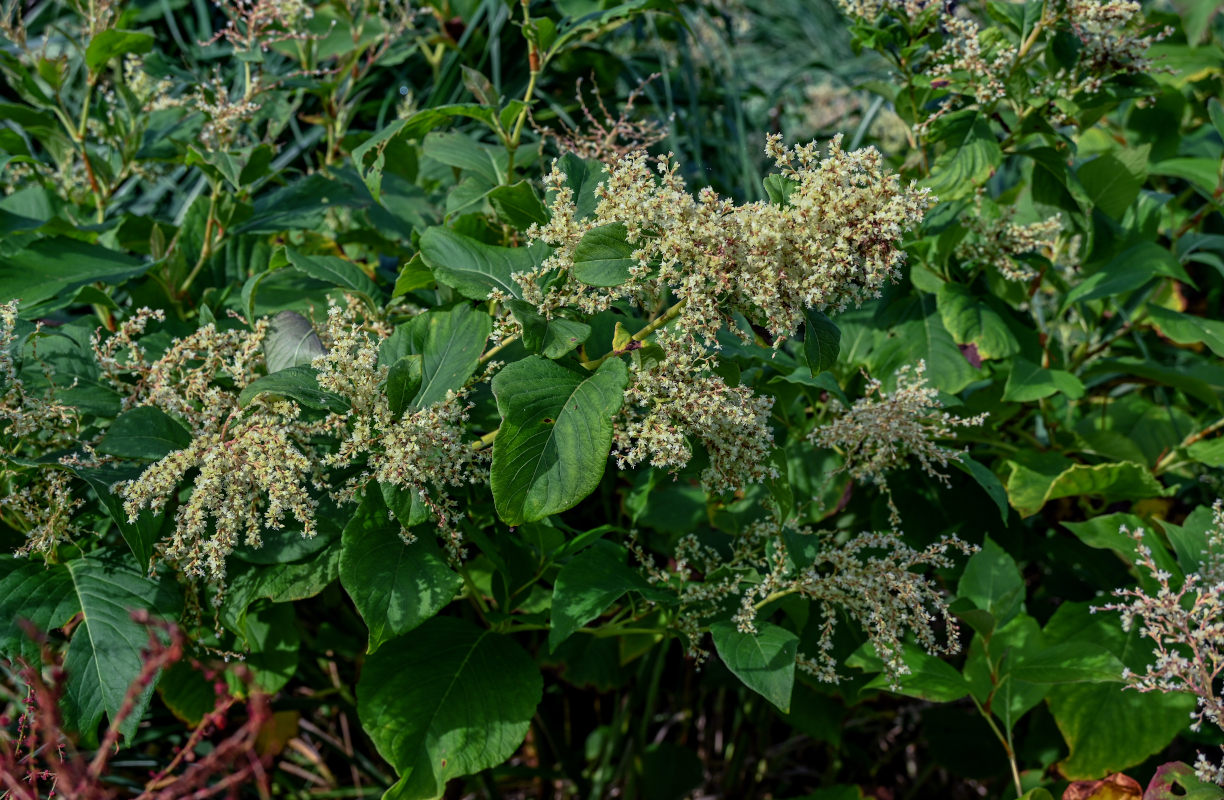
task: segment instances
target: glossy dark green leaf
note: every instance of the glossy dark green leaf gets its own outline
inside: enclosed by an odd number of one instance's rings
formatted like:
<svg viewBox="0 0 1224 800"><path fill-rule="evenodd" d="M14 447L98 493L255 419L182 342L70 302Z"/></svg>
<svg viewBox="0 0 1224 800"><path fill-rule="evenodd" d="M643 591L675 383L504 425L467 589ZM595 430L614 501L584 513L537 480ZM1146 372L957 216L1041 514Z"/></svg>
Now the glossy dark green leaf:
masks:
<svg viewBox="0 0 1224 800"><path fill-rule="evenodd" d="M532 271L538 268L551 250L541 242L527 247L508 248L489 245L445 227L431 227L422 234L420 241L422 259L432 272L436 279L452 287L463 296L475 300L486 300L492 290L498 290L510 297L521 298L521 289L511 276L515 273Z"/></svg>
<svg viewBox="0 0 1224 800"><path fill-rule="evenodd" d="M406 543L400 535L405 526L389 517L388 509L378 490L368 491L359 509L344 530L339 568L340 582L352 599L369 630L368 652L373 653L384 643L415 628L433 616L451 601L462 584L462 578L446 565L431 534L425 532L414 542Z"/></svg>
<svg viewBox="0 0 1224 800"><path fill-rule="evenodd" d="M350 407L348 401L343 397L319 388L317 380L317 370L309 366L291 366L258 378L247 385L239 395L239 406L245 407L258 396L265 394L275 395L294 400L306 407L337 412L343 411Z"/></svg>
<svg viewBox="0 0 1224 800"><path fill-rule="evenodd" d="M1079 167L1077 174L1086 192L1099 210L1116 219L1120 219L1136 198L1147 176L1147 164L1151 146L1146 145L1132 149L1121 149L1101 155Z"/></svg>
<svg viewBox="0 0 1224 800"><path fill-rule="evenodd" d="M511 639L454 617L434 617L407 635L388 642L367 658L357 684L357 705L362 724L382 756L404 777L389 791L390 796L412 800L438 797L447 780L499 765L520 747L542 695L542 679L530 656Z"/></svg>
<svg viewBox="0 0 1224 800"><path fill-rule="evenodd" d="M637 262L632 256L637 247L627 241L627 229L623 223L611 223L593 229L585 233L573 251L571 272L574 278L585 284L600 287L614 287L626 283L631 276L631 271Z"/></svg>
<svg viewBox="0 0 1224 800"><path fill-rule="evenodd" d="M525 230L532 224L544 225L549 219L548 211L527 181L519 181L509 185L498 186L488 192L487 199L501 220L520 230Z"/></svg>
<svg viewBox="0 0 1224 800"><path fill-rule="evenodd" d="M981 549L968 560L961 575L957 589L957 597L971 600L977 608L990 613L996 626L1005 625L1020 612L1025 594L1025 585L1019 569L1012 557L990 539L986 537Z"/></svg>
<svg viewBox="0 0 1224 800"><path fill-rule="evenodd" d="M579 628L602 614L629 590L647 590L650 586L641 575L626 564L628 552L624 547L607 541L599 540L567 562L558 574L553 587L549 636L549 650L553 651Z"/></svg>
<svg viewBox="0 0 1224 800"><path fill-rule="evenodd" d="M629 375L625 363L617 358L608 359L593 373L585 373L535 355L504 367L491 381L502 423L492 452L491 487L498 514L505 523L513 525L542 518L571 508L597 487L605 468L612 442L612 416L619 410Z"/></svg>
<svg viewBox="0 0 1224 800"><path fill-rule="evenodd" d="M158 460L173 452L187 447L192 441L191 433L162 410L154 406L141 406L125 412L115 419L97 447L99 452L124 458L147 460Z"/></svg>
<svg viewBox="0 0 1224 800"><path fill-rule="evenodd" d="M710 630L716 650L724 664L747 686L763 696L784 713L789 713L794 682L799 637L791 631L768 622L757 621L757 633L740 632L733 622L718 622L711 625Z"/></svg>
<svg viewBox="0 0 1224 800"><path fill-rule="evenodd" d="M803 352L811 374L814 377L836 365L840 349L841 331L824 313L806 308L803 344Z"/></svg>
<svg viewBox="0 0 1224 800"><path fill-rule="evenodd" d="M285 253L290 265L312 277L345 289L351 289L372 298L379 294L379 289L363 270L348 260L335 256L302 253L291 247L285 247Z"/></svg>
<svg viewBox="0 0 1224 800"><path fill-rule="evenodd" d="M398 418L408 409L419 391L423 380L422 356L418 354L411 354L402 357L392 364L388 371L386 383L386 392L391 413Z"/></svg>
<svg viewBox="0 0 1224 800"><path fill-rule="evenodd" d="M475 372L491 330L491 321L488 314L474 309L465 302L448 307L435 308L413 318L404 328L407 338L408 355L421 355L421 385L412 400L412 407L423 408L446 398L447 392L460 390Z"/></svg>

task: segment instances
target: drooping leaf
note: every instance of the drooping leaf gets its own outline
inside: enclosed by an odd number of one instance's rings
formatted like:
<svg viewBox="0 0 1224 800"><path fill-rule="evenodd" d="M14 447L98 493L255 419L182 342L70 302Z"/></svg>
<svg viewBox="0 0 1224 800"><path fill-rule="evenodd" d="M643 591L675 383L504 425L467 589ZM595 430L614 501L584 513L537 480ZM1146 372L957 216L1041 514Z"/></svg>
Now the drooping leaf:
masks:
<svg viewBox="0 0 1224 800"><path fill-rule="evenodd" d="M384 643L415 628L434 615L452 600L462 584L462 578L447 566L431 536L425 535L408 544L399 535L405 526L389 518L388 509L379 491L367 491L356 514L344 529L339 567L340 582L352 599L369 630L368 652L373 653Z"/></svg>
<svg viewBox="0 0 1224 800"><path fill-rule="evenodd" d="M968 456L962 455L961 459L951 460L951 465L970 475L987 493L998 508L1003 522L1007 521L1009 505L1005 487L995 474L986 467Z"/></svg>
<svg viewBox="0 0 1224 800"><path fill-rule="evenodd" d="M300 366L308 366L317 356L325 354L326 350L309 320L297 312L285 310L279 313L271 321L262 345L267 371L269 375L291 367Z"/></svg>
<svg viewBox="0 0 1224 800"><path fill-rule="evenodd" d="M396 361L404 355L421 355L421 376L419 388L412 399L411 407L424 408L445 398L448 391L456 391L462 388L474 373L491 330L491 320L488 314L477 311L465 302L451 306L432 309L415 317L404 325L406 353L395 353Z"/></svg>
<svg viewBox="0 0 1224 800"><path fill-rule="evenodd" d="M1203 343L1218 356L1224 358L1224 321L1205 317L1179 313L1150 303L1147 307L1149 316L1159 328L1162 334L1178 344L1190 344Z"/></svg>
<svg viewBox="0 0 1224 800"><path fill-rule="evenodd" d="M883 672L884 664L871 644L866 643L845 660L848 666L881 673L864 686L864 690L880 689L934 702L951 702L964 697L970 693L969 684L954 667L918 647L907 643L902 646L901 659L909 672L898 676L895 681Z"/></svg>
<svg viewBox="0 0 1224 800"><path fill-rule="evenodd" d="M530 656L511 639L454 617L434 617L408 635L389 641L368 657L357 684L358 715L379 752L403 777L390 791L390 796L412 800L437 797L447 780L499 765L519 748L542 696L542 679Z"/></svg>
<svg viewBox="0 0 1224 800"><path fill-rule="evenodd" d="M836 364L840 349L841 331L824 313L806 308L804 329L803 348L804 356L813 377L831 368Z"/></svg>
<svg viewBox="0 0 1224 800"><path fill-rule="evenodd" d="M386 392L391 413L398 418L407 410L420 389L423 379L423 357L419 354L410 354L402 357L392 364L388 371L386 383Z"/></svg>
<svg viewBox="0 0 1224 800"><path fill-rule="evenodd" d="M112 424L96 449L100 452L124 458L148 460L158 460L173 452L187 447L192 441L191 433L179 423L159 408L152 406L141 406L122 413Z"/></svg>
<svg viewBox="0 0 1224 800"><path fill-rule="evenodd" d="M629 374L623 360L610 358L593 373L583 373L536 355L504 367L491 381L502 423L492 452L491 487L498 514L507 524L515 525L569 509L594 490L603 474L612 443L612 417L620 408Z"/></svg>
<svg viewBox="0 0 1224 800"><path fill-rule="evenodd" d="M1063 303L1064 308L1074 303L1122 294L1137 289L1155 277L1168 277L1190 282L1185 270L1170 251L1151 241L1144 241L1129 248L1092 273L1064 296Z"/></svg>
<svg viewBox="0 0 1224 800"><path fill-rule="evenodd" d="M716 622L710 628L716 650L724 663L746 686L762 695L784 713L789 713L794 682L799 637L793 632L772 623L757 621L757 633L742 633L733 622Z"/></svg>

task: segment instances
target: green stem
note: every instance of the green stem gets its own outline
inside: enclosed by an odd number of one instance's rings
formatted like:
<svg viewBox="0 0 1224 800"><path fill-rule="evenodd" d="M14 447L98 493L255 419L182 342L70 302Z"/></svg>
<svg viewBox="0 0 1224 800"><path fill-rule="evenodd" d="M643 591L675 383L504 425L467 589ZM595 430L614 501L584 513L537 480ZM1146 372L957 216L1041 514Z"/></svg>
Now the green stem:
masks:
<svg viewBox="0 0 1224 800"><path fill-rule="evenodd" d="M517 333L503 339L501 343L484 353L478 360L478 364L484 364L491 360L496 354L520 338Z"/></svg>
<svg viewBox="0 0 1224 800"><path fill-rule="evenodd" d="M219 184L215 184L211 193L202 246L199 258L179 289L179 296L185 295L212 253L212 240L213 230L216 224L215 216L220 190Z"/></svg>
<svg viewBox="0 0 1224 800"><path fill-rule="evenodd" d="M995 723L991 715L982 707L977 698L970 694L972 700L980 713L1003 746L1008 758L1015 787L1018 797L1023 795L1022 782L1014 752L1008 737L1001 732Z"/></svg>
<svg viewBox="0 0 1224 800"><path fill-rule="evenodd" d="M672 306L662 315L644 327L631 338L630 343L639 343L643 341L656 331L669 323L677 317L685 304L687 300L681 300ZM637 348L629 346L619 349L615 349L594 360L582 362L582 366L594 371L611 357L618 356Z"/></svg>

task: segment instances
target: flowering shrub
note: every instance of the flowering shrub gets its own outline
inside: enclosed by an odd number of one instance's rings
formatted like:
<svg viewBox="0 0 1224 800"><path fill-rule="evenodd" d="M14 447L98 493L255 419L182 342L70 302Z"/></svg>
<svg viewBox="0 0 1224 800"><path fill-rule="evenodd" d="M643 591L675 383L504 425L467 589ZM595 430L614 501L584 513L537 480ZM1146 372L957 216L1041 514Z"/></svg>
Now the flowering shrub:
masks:
<svg viewBox="0 0 1224 800"><path fill-rule="evenodd" d="M840 2L828 66L796 72L784 43L803 21L761 42L770 4L434 3L417 8L368 0L0 5L0 177L0 654L11 683L0 740L5 796L138 796L635 797L1088 796L1149 781L1148 795L1224 797L1203 719L1219 725L1224 349L1224 53L1213 13L1120 1ZM709 78L719 47L742 35L742 61L804 85L749 92ZM735 147L711 146L705 108L733 108L720 127L763 131ZM249 706L232 734L214 731L237 698ZM218 659L243 661L242 670L189 669Z"/></svg>

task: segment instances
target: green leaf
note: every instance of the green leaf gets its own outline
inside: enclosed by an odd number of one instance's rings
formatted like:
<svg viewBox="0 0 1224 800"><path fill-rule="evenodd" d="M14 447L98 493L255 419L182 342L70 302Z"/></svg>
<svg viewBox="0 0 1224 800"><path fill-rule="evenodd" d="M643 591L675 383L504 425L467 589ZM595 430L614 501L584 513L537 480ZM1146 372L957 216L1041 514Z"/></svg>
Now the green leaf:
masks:
<svg viewBox="0 0 1224 800"><path fill-rule="evenodd" d="M1137 289L1155 277L1168 277L1187 282L1191 281L1173 253L1151 241L1143 241L1120 254L1104 266L1091 274L1085 280L1068 292L1063 301L1064 310L1073 303L1118 295Z"/></svg>
<svg viewBox="0 0 1224 800"><path fill-rule="evenodd" d="M402 525L388 518L388 509L379 491L367 491L356 514L344 529L339 569L341 583L352 599L369 631L368 653L374 653L384 643L421 625L453 600L462 583L462 578L447 566L432 536L424 536L408 544L401 537Z"/></svg>
<svg viewBox="0 0 1224 800"><path fill-rule="evenodd" d="M612 417L620 408L628 378L627 366L618 358L607 359L593 374L577 371L536 355L504 367L492 380L492 388L503 423L494 444L490 485L498 514L507 524L516 525L570 509L594 490L603 475L612 441Z"/></svg>
<svg viewBox="0 0 1224 800"><path fill-rule="evenodd" d="M1136 542L1129 534L1121 532L1123 527L1131 531L1147 527L1141 518L1131 514L1116 513L1093 517L1081 522L1061 522L1082 542L1091 548L1112 550L1133 566L1139 559ZM1181 571L1158 536L1148 536L1144 539L1158 568L1180 577ZM1154 590L1156 586L1154 579L1140 571L1140 581Z"/></svg>
<svg viewBox="0 0 1224 800"><path fill-rule="evenodd" d="M459 391L474 373L491 330L491 319L488 314L474 309L464 302L449 307L435 308L415 317L404 326L407 336L408 354L421 356L421 385L412 401L412 407L424 408L444 399L449 391Z"/></svg>
<svg viewBox="0 0 1224 800"><path fill-rule="evenodd" d="M521 289L511 276L518 272L529 272L538 268L552 250L540 241L528 247L507 248L489 245L445 227L430 227L420 237L420 255L437 280L450 286L466 298L484 301L495 288L510 297L521 298Z"/></svg>
<svg viewBox="0 0 1224 800"><path fill-rule="evenodd" d="M901 659L908 669L907 673L897 677L895 685L887 674L879 674L864 686L862 690L883 689L907 696L935 702L953 702L971 693L969 684L956 669L940 659L909 643L902 644ZM884 664L870 643L866 643L845 660L848 666L863 669L869 672L882 672Z"/></svg>
<svg viewBox="0 0 1224 800"><path fill-rule="evenodd" d="M1037 684L1101 683L1121 683L1124 666L1122 662L1109 650L1095 643L1070 641L1042 648L1032 652L1023 652L1010 667L1010 676L1014 679Z"/></svg>
<svg viewBox="0 0 1224 800"><path fill-rule="evenodd" d="M527 181L519 181L513 184L498 186L488 192L487 198L500 219L519 230L525 230L532 224L545 225L549 219L548 211L536 195L534 190Z"/></svg>
<svg viewBox="0 0 1224 800"><path fill-rule="evenodd" d="M258 378L246 386L239 395L239 406L244 408L259 395L270 394L292 399L309 408L341 412L349 408L349 403L344 397L319 388L317 380L317 370L308 366L292 366Z"/></svg>
<svg viewBox="0 0 1224 800"><path fill-rule="evenodd" d="M154 546L160 537L164 516L162 512L151 509L142 509L135 523L129 523L123 500L111 490L119 482L137 478L144 469L131 468L114 464L105 464L97 467L71 467L72 471L88 483L97 495L107 513L119 529L142 571L148 570Z"/></svg>
<svg viewBox="0 0 1224 800"><path fill-rule="evenodd" d="M379 294L379 290L375 283L358 267L350 261L336 256L304 254L291 247L285 247L285 255L292 266L311 277L342 288L354 290L372 298Z"/></svg>
<svg viewBox="0 0 1224 800"><path fill-rule="evenodd" d="M375 202L381 202L381 190L382 178L388 155L402 154L405 141L422 139L429 131L446 124L459 117L466 117L488 122L492 121L494 110L486 106L473 104L454 104L422 109L406 119L396 121L371 136L351 151L353 163Z"/></svg>
<svg viewBox="0 0 1224 800"><path fill-rule="evenodd" d="M285 686L297 671L302 644L296 622L297 618L292 603L269 603L260 600L246 616L245 635L246 652L243 662L252 672L253 688L268 694L275 693ZM231 673L227 673L232 691L241 696L249 689Z"/></svg>
<svg viewBox="0 0 1224 800"><path fill-rule="evenodd" d="M141 54L149 52L155 43L155 37L151 34L142 32L116 29L107 29L100 32L92 38L86 48L85 57L86 65L91 73L96 73L112 59L127 54Z"/></svg>
<svg viewBox="0 0 1224 800"><path fill-rule="evenodd" d="M392 297L396 298L415 290L429 287L436 282L432 273L426 266L419 251L403 266L394 286Z"/></svg>
<svg viewBox="0 0 1224 800"><path fill-rule="evenodd" d="M192 436L189 431L159 408L152 406L141 406L125 412L115 419L97 447L99 452L124 458L148 460L158 460L191 444Z"/></svg>
<svg viewBox="0 0 1224 800"><path fill-rule="evenodd" d="M878 323L886 327L887 333L883 339L869 354L868 366L871 373L882 377L894 375L901 366L923 360L927 366L926 375L931 385L944 392L957 393L966 387L978 376L944 326L936 307L936 298L928 293L900 302L887 323Z"/></svg>
<svg viewBox="0 0 1224 800"><path fill-rule="evenodd" d="M270 375L291 367L300 366L309 366L316 356L325 354L326 350L309 320L297 312L285 310L277 314L269 324L268 331L262 344L267 370Z"/></svg>
<svg viewBox="0 0 1224 800"><path fill-rule="evenodd" d="M17 558L5 553L0 556L0 656L10 660L23 658L32 663L39 663L39 645L26 635L20 623L28 622L37 633L49 633L64 626L81 610L79 600L73 590L71 575L64 565L51 565L28 558Z"/></svg>
<svg viewBox="0 0 1224 800"><path fill-rule="evenodd" d="M612 223L588 230L574 249L571 273L576 280L588 285L600 287L613 287L622 285L630 279L632 269L638 262L632 257L637 247L627 242L627 229L623 223Z"/></svg>
<svg viewBox="0 0 1224 800"><path fill-rule="evenodd" d="M540 315L531 304L521 301L512 301L507 304L522 327L522 341L525 348L532 353L539 353L550 359L559 358L585 342L590 335L592 330L589 324L558 317L549 320Z"/></svg>
<svg viewBox="0 0 1224 800"><path fill-rule="evenodd" d="M770 174L763 179L763 185L770 203L784 207L788 206L790 197L798 186L797 182L781 174Z"/></svg>
<svg viewBox="0 0 1224 800"><path fill-rule="evenodd" d="M772 623L758 621L758 633L741 633L733 622L717 622L709 626L716 650L724 663L745 685L763 696L784 713L789 713L794 682L799 637L793 632Z"/></svg>
<svg viewBox="0 0 1224 800"><path fill-rule="evenodd" d="M1049 709L1069 749L1069 755L1058 764L1059 772L1069 780L1093 779L1137 765L1166 747L1188 725L1188 715L1195 705L1194 697L1178 693L1144 693L1122 689L1115 683L1058 685L1051 687L1047 699ZM1047 641L1052 645L1064 642L1090 643L1104 647L1134 672L1144 671L1151 658L1151 642L1140 636L1137 625L1129 633L1123 632L1116 614L1090 613L1088 603L1064 602L1055 612L1045 629Z"/></svg>
<svg viewBox="0 0 1224 800"><path fill-rule="evenodd" d="M420 354L410 354L402 357L392 364L388 371L386 382L386 393L392 415L397 419L410 407L412 399L417 395L423 382L423 360Z"/></svg>
<svg viewBox="0 0 1224 800"><path fill-rule="evenodd" d="M957 591L958 597L971 600L977 609L990 613L996 627L1005 625L1020 612L1025 595L1025 585L1018 566L1009 554L987 537L981 549L969 559L959 581Z"/></svg>
<svg viewBox="0 0 1224 800"><path fill-rule="evenodd" d="M227 586L219 615L226 628L243 637L247 637L246 620L249 607L258 599L267 599L277 603L296 601L316 595L338 578L341 549L339 542L334 542L323 550L301 561L263 565L231 560L227 568Z"/></svg>
<svg viewBox="0 0 1224 800"><path fill-rule="evenodd" d="M971 343L976 346L978 354L984 359L994 359L1005 358L1019 352L1020 344L1008 327L1003 316L988 303L972 293L969 287L960 284L942 283L937 294L937 306L944 325L957 343L964 344Z"/></svg>
<svg viewBox="0 0 1224 800"><path fill-rule="evenodd" d="M595 189L606 177L605 168L597 159L584 160L573 153L566 153L557 161L557 165L566 177L565 186L572 190L577 219L581 220L589 218L594 215L598 200Z"/></svg>
<svg viewBox="0 0 1224 800"><path fill-rule="evenodd" d="M1214 527L1213 513L1209 506L1198 506L1178 525L1163 519L1160 524L1167 536L1184 573L1199 572L1206 554L1212 549L1208 539L1208 534ZM1150 545L1156 556L1163 552L1163 548ZM1159 567L1167 569L1160 559L1156 559ZM1172 574L1176 574L1176 570L1168 569Z"/></svg>
<svg viewBox="0 0 1224 800"><path fill-rule="evenodd" d="M1180 313L1149 303L1147 307L1148 315L1159 328L1161 334L1179 344L1189 344L1204 343L1218 356L1224 358L1224 321L1198 316Z"/></svg>
<svg viewBox="0 0 1224 800"><path fill-rule="evenodd" d="M131 613L137 609L172 618L181 608L181 598L175 583L150 580L137 572L113 554L102 553L69 561L66 566L83 618L73 634L64 661L67 680L63 702L66 722L90 741L94 739L98 724L104 714L113 721L124 704L129 687L139 674L144 664L143 652L149 647L148 629L132 619ZM154 687L154 680L137 695L134 709L123 720L119 731L128 739L135 733Z"/></svg>
<svg viewBox="0 0 1224 800"><path fill-rule="evenodd" d="M1001 163L1003 155L987 116L979 110L966 109L945 116L932 125L930 138L934 142L944 142L946 147L933 163L926 184L943 202L972 193Z"/></svg>
<svg viewBox="0 0 1224 800"><path fill-rule="evenodd" d="M1035 459L1028 465L1012 462L1012 472L1006 484L1012 506L1024 517L1034 515L1049 501L1063 497L1088 496L1100 496L1108 500L1132 499L1164 496L1169 493L1144 465L1134 462L1123 462L1092 465L1074 464L1058 456Z"/></svg>
<svg viewBox="0 0 1224 800"><path fill-rule="evenodd" d="M1137 148L1121 149L1101 155L1079 167L1076 173L1087 194L1100 211L1119 220L1137 197L1140 189L1146 180L1150 145L1144 145Z"/></svg>
<svg viewBox="0 0 1224 800"><path fill-rule="evenodd" d="M835 366L840 352L841 331L824 313L810 309L805 309L805 321L803 345L804 356L813 377Z"/></svg>
<svg viewBox="0 0 1224 800"><path fill-rule="evenodd" d="M523 740L542 695L542 678L528 654L509 637L481 629L458 618L438 617L426 622L410 634L386 643L367 658L357 684L357 703L360 720L381 755L404 777L387 794L405 800L436 798L449 779L500 765L515 752Z"/></svg>
<svg viewBox="0 0 1224 800"><path fill-rule="evenodd" d="M1005 488L996 475L985 466L966 455L962 455L961 458L950 461L953 466L970 475L987 493L998 508L1003 522L1007 521L1009 506Z"/></svg>
<svg viewBox="0 0 1224 800"><path fill-rule="evenodd" d="M1060 392L1073 401L1083 397L1085 391L1082 382L1069 372L1042 368L1020 357L1015 357L1012 361L1002 400L1009 402L1030 402L1044 398Z"/></svg>
<svg viewBox="0 0 1224 800"><path fill-rule="evenodd" d="M558 646L577 630L603 613L629 590L645 591L650 587L643 577L626 564L628 551L620 545L611 542L600 540L574 557L561 568L554 583L549 634L549 651L554 652Z"/></svg>
<svg viewBox="0 0 1224 800"><path fill-rule="evenodd" d="M26 319L69 306L78 289L94 282L117 285L144 274L151 265L127 255L74 239L59 236L36 240L20 250L0 254L0 304L15 299L21 299L20 313Z"/></svg>

